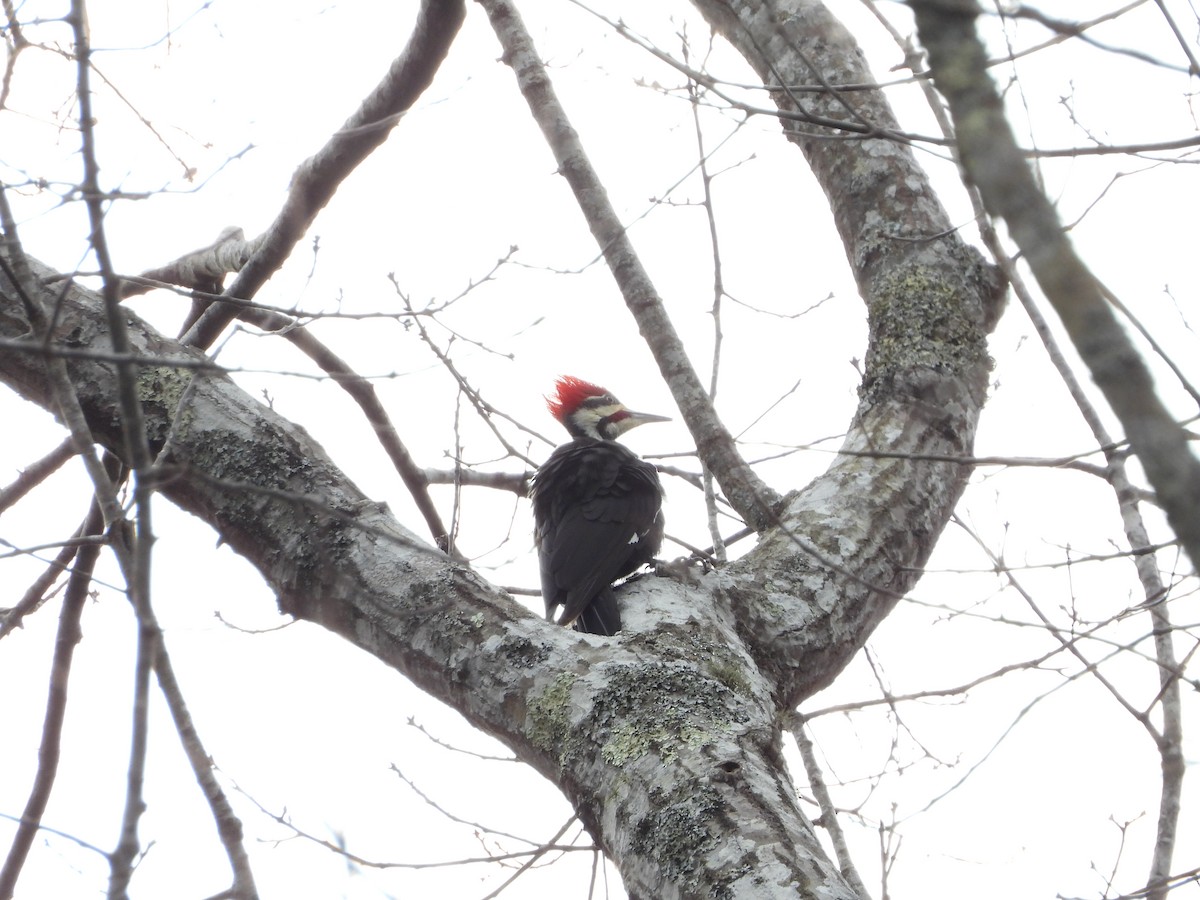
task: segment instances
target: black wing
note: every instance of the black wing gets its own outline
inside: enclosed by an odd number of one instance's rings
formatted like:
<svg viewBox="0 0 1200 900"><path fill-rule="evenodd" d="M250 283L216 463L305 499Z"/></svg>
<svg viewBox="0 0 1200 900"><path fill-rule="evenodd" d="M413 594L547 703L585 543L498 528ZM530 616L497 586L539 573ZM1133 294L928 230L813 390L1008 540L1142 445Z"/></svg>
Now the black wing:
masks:
<svg viewBox="0 0 1200 900"><path fill-rule="evenodd" d="M662 542L661 489L655 468L618 443L583 438L557 448L538 473L532 489L543 593L549 619L559 605L564 608L558 622L566 626L577 622L581 630L612 634L621 627L611 584L653 558Z"/></svg>

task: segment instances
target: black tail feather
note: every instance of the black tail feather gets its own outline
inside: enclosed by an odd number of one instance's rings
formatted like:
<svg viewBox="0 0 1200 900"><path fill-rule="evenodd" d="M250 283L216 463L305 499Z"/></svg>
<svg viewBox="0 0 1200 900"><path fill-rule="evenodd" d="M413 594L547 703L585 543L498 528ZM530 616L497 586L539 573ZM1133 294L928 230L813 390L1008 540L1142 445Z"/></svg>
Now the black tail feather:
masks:
<svg viewBox="0 0 1200 900"><path fill-rule="evenodd" d="M611 587L605 587L579 616L574 623L575 630L582 632L611 637L621 630L621 620L614 591Z"/></svg>

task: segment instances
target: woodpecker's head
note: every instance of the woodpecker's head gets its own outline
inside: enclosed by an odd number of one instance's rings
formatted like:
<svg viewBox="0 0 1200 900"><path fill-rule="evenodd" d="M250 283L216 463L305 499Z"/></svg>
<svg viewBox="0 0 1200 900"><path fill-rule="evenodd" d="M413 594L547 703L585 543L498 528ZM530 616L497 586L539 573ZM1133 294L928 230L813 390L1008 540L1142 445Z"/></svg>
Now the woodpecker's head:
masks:
<svg viewBox="0 0 1200 900"><path fill-rule="evenodd" d="M669 421L665 417L629 410L609 392L603 388L570 376L562 376L556 383L556 395L547 398L548 409L554 417L564 425L572 437L586 437L602 440L613 440L627 431L643 423Z"/></svg>

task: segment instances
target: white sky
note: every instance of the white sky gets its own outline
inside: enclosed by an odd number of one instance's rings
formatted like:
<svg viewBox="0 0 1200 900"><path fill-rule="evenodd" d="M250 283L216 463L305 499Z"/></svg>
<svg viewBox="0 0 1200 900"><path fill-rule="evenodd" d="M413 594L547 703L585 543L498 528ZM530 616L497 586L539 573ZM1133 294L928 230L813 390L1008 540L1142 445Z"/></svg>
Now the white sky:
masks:
<svg viewBox="0 0 1200 900"><path fill-rule="evenodd" d="M506 753L372 659L304 623L254 636L230 630L214 614L247 629L281 625L268 590L213 534L163 503L156 509L155 604L194 715L245 823L263 897L484 897L508 875L488 867L350 875L339 858L288 836L231 788L234 782L269 810L373 860L426 861L483 855L470 827L448 823L388 771L393 763L450 812L535 841L550 838L571 813L555 790L517 764L478 760L437 747L406 723L411 716L453 746ZM636 408L670 414L672 405L648 358L505 66L481 10L470 3L467 22L436 82L390 140L339 192L306 241L257 299L304 310L384 311L399 307L388 272L419 305L453 297L517 244L516 261L445 314L443 321L486 349L455 342L455 360L492 401L555 442L561 438L540 403L553 377L563 371L601 381ZM119 270L133 274L209 242L228 224L257 235L275 215L293 171L357 106L408 37L408 6L345 2L95 4L92 25L100 70L135 110L97 88L103 183L150 196L116 204L106 223ZM1098 896L1119 849L1118 823L1130 822L1114 892L1137 889L1144 879L1157 808L1157 761L1149 741L1093 680L1079 679L1036 704L964 785L924 810L984 756L1024 708L1063 680L1049 672L1015 674L958 700L904 705L896 748L884 713L821 717L814 733L840 805L903 824L903 845L888 885L893 898ZM719 408L735 434L749 427L793 383L798 389L745 435L752 459L841 433L852 410L866 326L825 206L798 153L766 118L750 120L713 158L726 288L747 305L788 315L834 297L803 318L769 318L727 301ZM677 76L572 5L540 0L522 10L559 91L668 305L702 372L711 359L711 260L696 178L694 137L687 104L642 83L679 84ZM1196 380L1195 166L1090 158L1044 164L1042 173L1067 222L1088 210L1115 173L1126 173L1072 232L1089 265L1152 326L1175 360ZM963 531L950 525L925 579L870 642L894 693L954 685L1050 649L1043 632L990 620L1029 621L1029 612ZM64 758L46 823L109 850L115 843L124 790L134 630L121 593L103 589L87 611L73 675ZM1194 132L1186 76L1070 43L1022 61L1009 96L1031 116L1016 131L1042 148L1085 142L1059 100L1068 96L1084 127L1114 143L1176 138ZM1089 476L1063 471L980 469L960 513L1013 566L1048 563L1123 546L1112 498ZM416 529L418 521L366 425L331 385L294 375L312 367L280 342L241 334L221 354L243 385L307 427L362 487ZM228 885L226 863L161 706L156 708L143 838L155 841L135 878L133 897L208 896ZM1015 303L991 341L998 365L977 448L980 455L1049 456L1086 450L1093 444ZM453 386L412 331L386 320L321 323L319 334L377 383L416 459L437 467L452 447ZM20 58L8 111L0 114L0 162L6 182L40 175L59 185L79 179L76 136L58 126L69 107L75 71L60 55L31 49ZM0 647L5 732L0 747L0 813L19 814L34 768L56 612L50 604ZM466 496L463 547L498 584L534 586L528 505L474 491ZM1120 562L1018 573L1044 608L1100 620L1139 600L1131 566ZM85 514L88 487L74 467L0 519L0 538L20 546L61 539ZM79 266L87 247L82 208L28 190L17 206L27 251L62 270ZM99 856L55 837L35 846L18 897L83 897L103 891L108 868ZM9 440L0 442L0 484L61 439L46 414L0 393ZM699 48L707 31L683 3L604 4L671 52L683 27ZM521 880L505 897L586 897L591 855L582 852ZM1177 61L1180 56L1149 5L1096 37ZM798 486L827 466L835 441L761 466L777 488ZM884 76L901 56L859 4L836 4ZM706 544L699 501L686 486L669 483L668 531ZM804 710L879 696L863 657ZM1156 690L1153 666L1133 658L1107 664L1108 675L1142 705ZM632 433L630 445L649 455L691 447L679 422ZM922 151L954 220L969 228L970 213L948 163ZM878 834L848 821L858 866L878 897ZM182 300L153 294L130 305L172 334L185 310ZM0 558L0 606L14 603L40 565ZM1196 865L1195 784L1189 784L1176 870ZM494 460L500 451L464 411L464 458ZM911 88L894 97L912 131L935 131ZM719 47L710 67L731 80L754 80L733 55ZM709 148L736 129L735 116L705 112ZM1135 616L1107 633L1114 641L1143 636L1149 623ZM61 15L61 2L23 4L22 19ZM50 23L28 36L67 46L66 26ZM1174 603L1176 623L1198 621L1194 597ZM1041 40L1044 30L1025 24L1014 32L1018 46ZM1040 4L1068 18L1101 4ZM517 839L487 839L488 849L522 849ZM1196 719L1195 692L1185 693L1186 725ZM1181 396L1164 381L1167 398L1190 416ZM188 184L176 155L199 172ZM624 896L610 871L609 897Z"/></svg>

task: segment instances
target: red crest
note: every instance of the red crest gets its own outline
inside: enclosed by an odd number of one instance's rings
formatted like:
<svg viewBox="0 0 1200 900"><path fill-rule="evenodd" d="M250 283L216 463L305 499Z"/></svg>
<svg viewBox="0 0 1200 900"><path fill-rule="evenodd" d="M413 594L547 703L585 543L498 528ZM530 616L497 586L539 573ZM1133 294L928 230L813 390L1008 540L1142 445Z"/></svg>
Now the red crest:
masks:
<svg viewBox="0 0 1200 900"><path fill-rule="evenodd" d="M547 406L552 415L560 422L577 410L583 401L591 397L603 396L607 393L605 389L572 376L561 376L556 383L556 396L547 397Z"/></svg>

